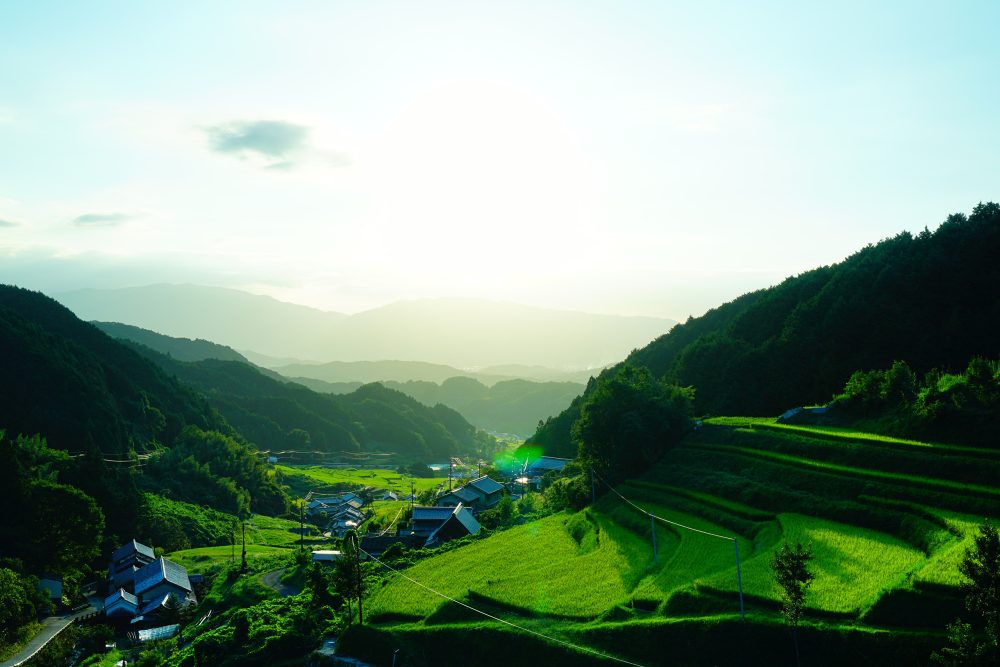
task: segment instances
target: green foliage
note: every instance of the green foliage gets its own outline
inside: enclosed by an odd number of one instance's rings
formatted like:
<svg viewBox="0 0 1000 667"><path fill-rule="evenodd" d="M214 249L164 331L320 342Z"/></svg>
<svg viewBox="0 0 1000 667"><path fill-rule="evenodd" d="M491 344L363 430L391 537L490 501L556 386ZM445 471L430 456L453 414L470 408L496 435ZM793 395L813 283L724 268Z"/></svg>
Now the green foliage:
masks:
<svg viewBox="0 0 1000 667"><path fill-rule="evenodd" d="M614 480L641 472L660 459L687 431L690 425L690 407L694 391L664 384L654 379L648 370L625 364L616 374L602 377L593 391L583 403L579 419L573 425L573 437L579 444L579 456L586 464L595 468L601 475Z"/></svg>
<svg viewBox="0 0 1000 667"><path fill-rule="evenodd" d="M902 358L917 375L935 368L958 368L977 355L996 354L995 332L1000 329L1000 292L982 286L1000 284L1000 204L978 204L970 216L950 216L934 233L904 233L863 249L838 264L809 271L787 279L775 287L750 293L679 325L645 347L630 354L626 361L674 384L697 388L695 410L701 414L775 415L797 405L825 402L859 369L884 368ZM542 445L549 455L573 456L570 428L579 415L582 399L542 425L528 443ZM596 383L590 383L584 395L590 395ZM614 367L603 372L602 377L615 373Z"/></svg>
<svg viewBox="0 0 1000 667"><path fill-rule="evenodd" d="M798 541L793 548L786 542L773 554L770 562L774 575L775 581L782 590L782 613L790 626L797 626L802 616L805 604L805 593L815 577L808 567L808 563L813 558L812 547L804 547Z"/></svg>
<svg viewBox="0 0 1000 667"><path fill-rule="evenodd" d="M578 511L591 502L591 484L589 478L579 476L566 477L555 480L545 491L546 505L555 511L567 510Z"/></svg>
<svg viewBox="0 0 1000 667"><path fill-rule="evenodd" d="M170 449L159 452L150 458L147 466L149 481L157 491L183 501L204 504L224 512L238 516L247 516L251 510L269 514L280 514L287 511L287 498L271 477L265 464L250 445L218 432L206 431L193 426L185 428Z"/></svg>
<svg viewBox="0 0 1000 667"><path fill-rule="evenodd" d="M947 626L947 635L949 644L938 652L936 651L930 655L933 661L946 667L974 667L995 664L987 655L987 647L979 642L970 624L957 620Z"/></svg>
<svg viewBox="0 0 1000 667"><path fill-rule="evenodd" d="M62 573L79 570L98 555L105 520L94 499L75 487L55 481L68 462L64 456L50 451L42 438L10 438L0 430L0 457L5 463L0 472L0 491L3 495L6 519L0 523L0 555L22 559L35 573L50 571Z"/></svg>
<svg viewBox="0 0 1000 667"><path fill-rule="evenodd" d="M479 521L482 526L488 529L493 529L510 526L513 522L515 518L514 509L514 504L509 495L505 493L500 502L493 508L482 513L479 517Z"/></svg>
<svg viewBox="0 0 1000 667"><path fill-rule="evenodd" d="M933 369L925 374L922 382L918 382L905 363L897 361L888 370L859 371L852 375L843 392L836 397L838 412L867 426L889 434L921 438L947 438L951 441L993 447L1000 436L995 416L1000 409L1000 362L974 356L960 374L949 374Z"/></svg>
<svg viewBox="0 0 1000 667"><path fill-rule="evenodd" d="M310 449L333 452L367 449L386 449L424 460L446 457L455 454L475 451L477 447L476 430L456 412L444 406L427 407L402 393L377 384L364 385L350 394L340 395L318 393L298 384L274 377L247 363L213 359L184 363L134 343L135 349L166 371L205 393L210 404L243 435L262 449L287 450L291 436L300 448L307 433Z"/></svg>
<svg viewBox="0 0 1000 667"><path fill-rule="evenodd" d="M79 451L85 442L99 443L102 452L122 455L132 448L141 450L155 441L170 442L185 424L197 424L206 428L222 427L220 421L201 398L124 345L74 316L68 309L39 293L9 286L0 286L0 367L8 380L0 383L0 423L14 433L42 433L54 448Z"/></svg>
<svg viewBox="0 0 1000 667"><path fill-rule="evenodd" d="M29 622L37 617L39 611L46 608L40 604L35 586L37 581L34 577L26 576L5 567L0 567L0 644L9 636L16 628Z"/></svg>
<svg viewBox="0 0 1000 667"><path fill-rule="evenodd" d="M169 499L153 493L145 493L140 522L137 528L138 534L148 537L147 543L158 545L168 552L207 546L230 544L238 520L235 515L229 514L200 505Z"/></svg>
<svg viewBox="0 0 1000 667"><path fill-rule="evenodd" d="M293 660L299 664L318 644L318 637L339 631L341 626L329 608L315 605L308 593L296 596L261 601L221 615L224 621L196 635L192 641L169 656L165 664L171 667L191 667L208 664L224 667L239 665L259 666L288 663Z"/></svg>
<svg viewBox="0 0 1000 667"><path fill-rule="evenodd" d="M985 630L995 653L1000 645L1000 535L995 527L986 519L975 536L973 543L967 550L958 571L968 580L962 586L966 599L967 607L983 619Z"/></svg>

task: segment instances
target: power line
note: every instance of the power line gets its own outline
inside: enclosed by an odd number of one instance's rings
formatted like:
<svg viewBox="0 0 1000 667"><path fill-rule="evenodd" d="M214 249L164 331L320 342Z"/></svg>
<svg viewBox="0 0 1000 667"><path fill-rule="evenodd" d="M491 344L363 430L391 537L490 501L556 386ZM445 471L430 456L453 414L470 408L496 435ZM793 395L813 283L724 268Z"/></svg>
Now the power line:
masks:
<svg viewBox="0 0 1000 667"><path fill-rule="evenodd" d="M738 541L735 536L725 536L689 526L659 516L645 510L624 496L597 474L591 466L591 473L600 480L616 495L627 504L650 517L655 561L656 557L655 524L653 522L654 518L668 524L698 533L732 542L734 549L734 554L737 576L741 618L745 618L745 610L743 594Z"/></svg>
<svg viewBox="0 0 1000 667"><path fill-rule="evenodd" d="M392 527L400 517L404 507L400 507L395 517L391 522L378 536L383 536L390 531Z"/></svg>
<svg viewBox="0 0 1000 667"><path fill-rule="evenodd" d="M620 663L630 665L634 667L642 667L642 665L598 651L588 647L579 645L541 633L519 625L485 612L437 591L379 560L359 547L359 551L387 569L416 585L442 598L488 618L533 635L585 652Z"/></svg>
<svg viewBox="0 0 1000 667"><path fill-rule="evenodd" d="M729 541L737 539L732 536L727 536L692 527L657 515L644 509L624 496L593 470L593 474L599 479L616 495L622 500L637 510L662 522L691 531Z"/></svg>

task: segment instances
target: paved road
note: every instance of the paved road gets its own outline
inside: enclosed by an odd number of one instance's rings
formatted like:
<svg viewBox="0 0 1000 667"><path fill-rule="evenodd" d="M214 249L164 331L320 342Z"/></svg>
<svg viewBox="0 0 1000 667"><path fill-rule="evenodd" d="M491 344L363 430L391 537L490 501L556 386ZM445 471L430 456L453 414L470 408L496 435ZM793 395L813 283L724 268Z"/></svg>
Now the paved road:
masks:
<svg viewBox="0 0 1000 667"><path fill-rule="evenodd" d="M279 593L282 597L286 597L298 594L300 592L297 588L281 582L280 579L286 568L281 568L267 573L260 578L263 585ZM2 664L0 667L4 667Z"/></svg>
<svg viewBox="0 0 1000 667"><path fill-rule="evenodd" d="M96 609L91 606L79 612L58 616L47 617L42 622L42 629L34 638L27 643L19 653L8 660L0 663L0 667L16 667L25 663L33 657L53 638L73 622L77 618L93 613Z"/></svg>

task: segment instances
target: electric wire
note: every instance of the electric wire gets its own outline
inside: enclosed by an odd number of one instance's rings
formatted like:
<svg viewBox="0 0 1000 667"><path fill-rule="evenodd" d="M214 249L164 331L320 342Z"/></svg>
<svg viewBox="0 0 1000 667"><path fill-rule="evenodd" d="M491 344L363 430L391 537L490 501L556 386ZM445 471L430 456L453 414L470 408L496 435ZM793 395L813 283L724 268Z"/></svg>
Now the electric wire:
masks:
<svg viewBox="0 0 1000 667"><path fill-rule="evenodd" d="M618 491L592 469L591 472L610 490L622 500L634 508L643 513L665 523L681 528L713 537L726 540L731 542L736 540L735 537L718 534L689 526L661 517L646 510L627 498Z"/></svg>
<svg viewBox="0 0 1000 667"><path fill-rule="evenodd" d="M488 618L533 635L585 652L620 663L630 665L634 667L643 667L642 665L584 646L576 644L544 634L516 624L488 613L437 591L390 566L359 547L358 551L364 554L380 565L412 583L442 598Z"/></svg>

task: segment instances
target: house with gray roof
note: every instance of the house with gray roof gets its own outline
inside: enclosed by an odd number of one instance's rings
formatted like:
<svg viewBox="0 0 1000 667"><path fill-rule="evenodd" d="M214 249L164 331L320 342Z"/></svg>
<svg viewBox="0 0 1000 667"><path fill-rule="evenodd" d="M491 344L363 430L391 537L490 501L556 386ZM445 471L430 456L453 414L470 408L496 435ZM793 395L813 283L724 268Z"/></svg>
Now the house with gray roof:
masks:
<svg viewBox="0 0 1000 667"><path fill-rule="evenodd" d="M123 589L134 593L134 585L135 573L156 559L152 548L133 539L117 549L112 554L109 566L109 590Z"/></svg>
<svg viewBox="0 0 1000 667"><path fill-rule="evenodd" d="M549 472L561 472L570 461L570 459L546 456L541 456L528 464L525 472L529 477L541 476Z"/></svg>
<svg viewBox="0 0 1000 667"><path fill-rule="evenodd" d="M194 593L186 569L182 566L165 558L160 557L137 572L135 578L135 594L143 600L149 600L168 593L176 595L179 601L194 600Z"/></svg>
<svg viewBox="0 0 1000 667"><path fill-rule="evenodd" d="M313 498L307 505L307 512L311 519L318 522L331 519L347 508L361 509L365 504L364 499L350 491L336 495Z"/></svg>
<svg viewBox="0 0 1000 667"><path fill-rule="evenodd" d="M139 604L138 597L122 588L119 588L104 599L104 612L108 619L113 620L120 620L127 621L132 619L136 615Z"/></svg>
<svg viewBox="0 0 1000 667"><path fill-rule="evenodd" d="M412 533L417 536L425 539L431 535L440 525L450 517L454 510L452 507L427 507L415 506L413 510L411 522Z"/></svg>
<svg viewBox="0 0 1000 667"><path fill-rule="evenodd" d="M181 605L195 604L196 598L186 568L163 557L155 558L151 548L133 540L114 552L109 567L111 582L120 584L110 588L112 592L104 599L104 611L107 618L114 621L145 624L154 623L171 598Z"/></svg>
<svg viewBox="0 0 1000 667"><path fill-rule="evenodd" d="M455 507L461 504L475 514L491 508L498 504L503 496L503 486L487 476L482 476L467 483L461 487L448 492L439 497L436 504L443 507Z"/></svg>
<svg viewBox="0 0 1000 667"><path fill-rule="evenodd" d="M453 539L477 534L481 528L479 523L468 509L459 504L455 507L450 516L435 529L428 537L425 546L432 547Z"/></svg>

